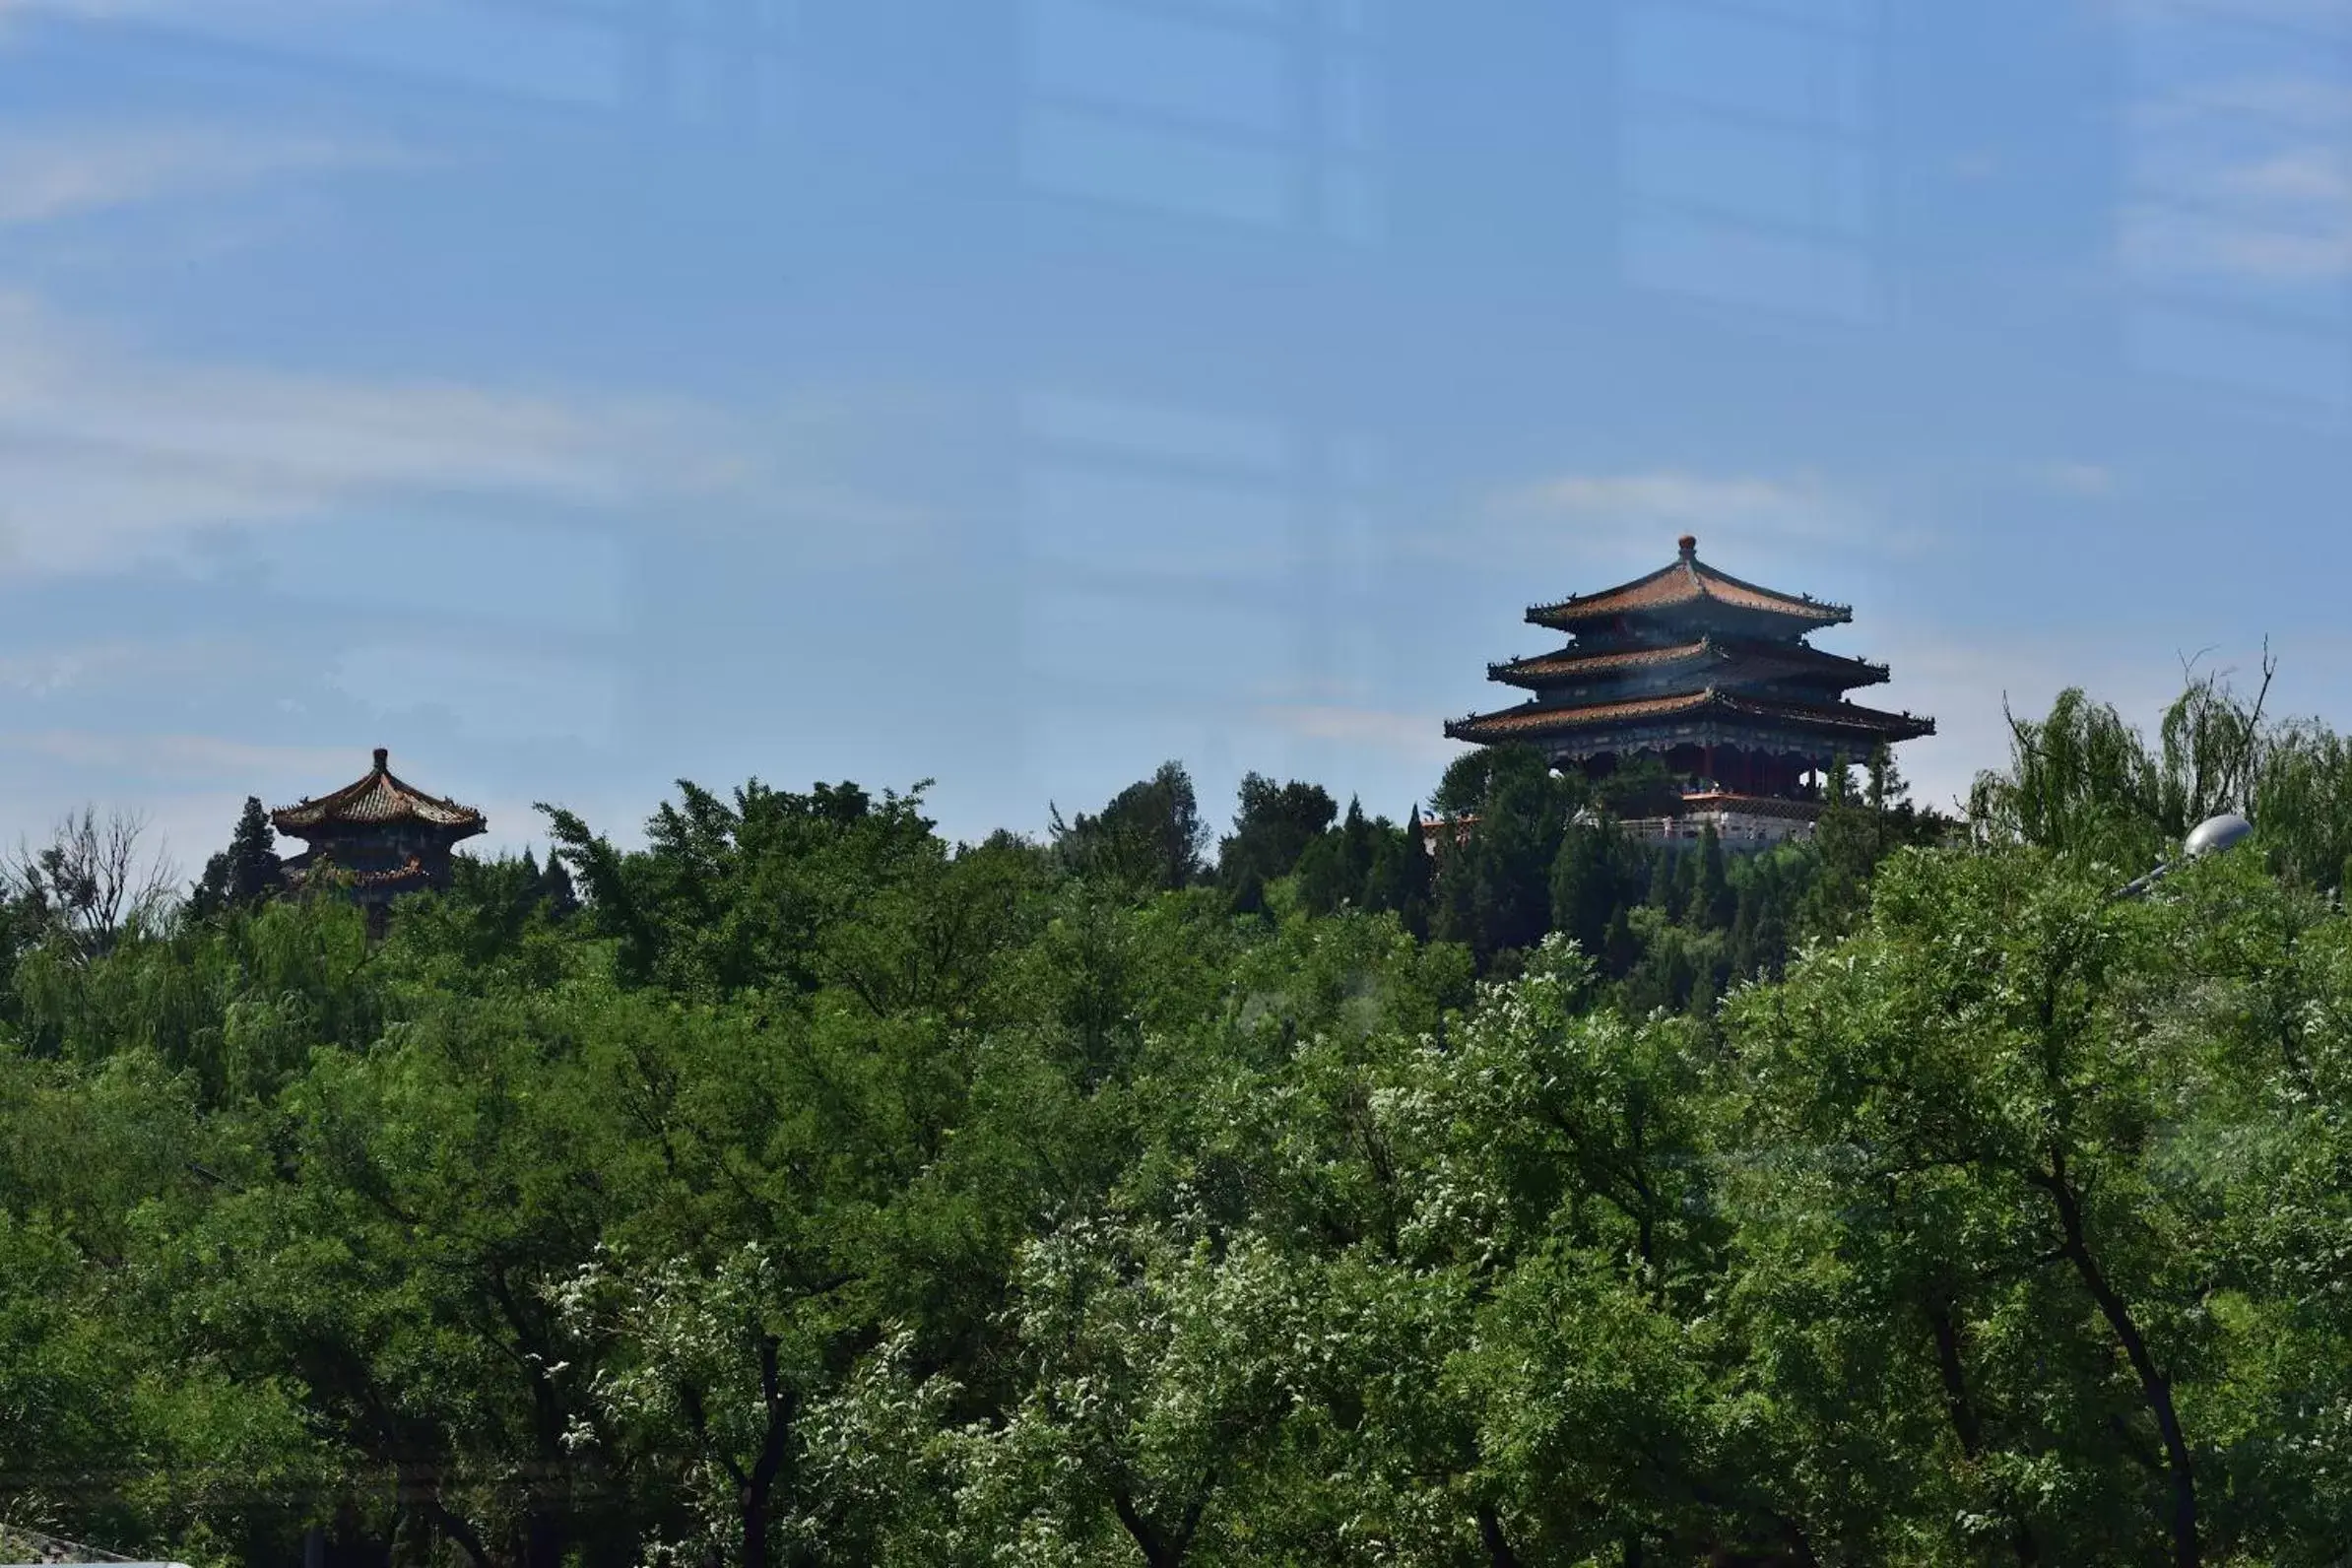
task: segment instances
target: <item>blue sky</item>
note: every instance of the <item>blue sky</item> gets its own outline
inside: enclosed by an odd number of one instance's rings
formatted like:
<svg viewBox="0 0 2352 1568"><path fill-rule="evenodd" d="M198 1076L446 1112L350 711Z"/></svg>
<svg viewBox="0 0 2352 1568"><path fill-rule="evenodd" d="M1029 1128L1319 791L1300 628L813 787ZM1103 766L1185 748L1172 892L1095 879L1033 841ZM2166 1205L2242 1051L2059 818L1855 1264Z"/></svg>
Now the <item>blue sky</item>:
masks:
<svg viewBox="0 0 2352 1568"><path fill-rule="evenodd" d="M1893 664L1879 700L1940 721L1904 758L1923 796L1947 801L2003 747L2002 713L2080 683L2150 721L2189 657L2251 669L2266 637L2283 664L2274 702L2352 725L2343 617L2352 368L2352 0L0 0L0 835L12 842L85 801L144 811L186 867L218 845L247 792L277 804L348 781L381 744L411 780L485 807L498 846L538 839L533 800L561 801L626 837L675 779L937 783L930 799L948 832L1035 828L1178 755L1219 818L1244 768L1314 779L1399 817L1449 757L1442 720L1506 699L1483 664L1542 647L1520 610L1663 564L1685 530L1723 569L1858 607L1822 644Z"/></svg>

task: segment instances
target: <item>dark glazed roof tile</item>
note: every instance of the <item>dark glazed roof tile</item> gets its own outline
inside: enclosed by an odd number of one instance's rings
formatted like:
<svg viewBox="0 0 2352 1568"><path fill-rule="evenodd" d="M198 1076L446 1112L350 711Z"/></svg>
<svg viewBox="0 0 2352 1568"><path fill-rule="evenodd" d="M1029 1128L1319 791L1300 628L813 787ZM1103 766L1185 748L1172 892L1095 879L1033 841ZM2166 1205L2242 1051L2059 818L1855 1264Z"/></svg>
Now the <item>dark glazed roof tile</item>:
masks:
<svg viewBox="0 0 2352 1568"><path fill-rule="evenodd" d="M275 811L270 816L276 830L301 839L315 829L344 825L374 825L413 821L452 830L459 838L486 831L487 823L480 811L415 789L388 772L388 753L380 748L375 753L375 765L365 777L327 796Z"/></svg>
<svg viewBox="0 0 2352 1568"><path fill-rule="evenodd" d="M1808 704L1744 697L1710 688L1698 692L1612 703L1551 706L1530 704L1450 722L1444 730L1448 738L1483 744L1566 733L1631 720L1682 717L1701 713L1786 723L1821 731L1889 740L1911 739L1934 733L1933 720L1847 703Z"/></svg>
<svg viewBox="0 0 2352 1568"><path fill-rule="evenodd" d="M1851 620L1851 608L1792 595L1734 578L1700 562L1695 555L1696 540L1684 535L1678 559L1658 571L1602 591L1529 609L1525 618L1532 623L1567 628L1597 621L1713 602L1811 625L1826 625Z"/></svg>

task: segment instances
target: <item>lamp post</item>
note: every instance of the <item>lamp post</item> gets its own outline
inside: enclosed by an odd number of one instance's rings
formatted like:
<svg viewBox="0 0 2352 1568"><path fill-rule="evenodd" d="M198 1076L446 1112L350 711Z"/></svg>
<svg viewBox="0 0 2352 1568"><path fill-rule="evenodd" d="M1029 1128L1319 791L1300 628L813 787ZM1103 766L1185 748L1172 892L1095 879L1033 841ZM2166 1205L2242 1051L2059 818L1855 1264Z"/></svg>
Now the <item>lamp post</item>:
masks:
<svg viewBox="0 0 2352 1568"><path fill-rule="evenodd" d="M2248 838L2254 831L2253 825L2242 814L2224 813L2208 818L2196 826L2189 835L2180 856L2159 865L2146 874L2117 890L2111 897L2118 900L2139 896L2184 862L2230 849Z"/></svg>

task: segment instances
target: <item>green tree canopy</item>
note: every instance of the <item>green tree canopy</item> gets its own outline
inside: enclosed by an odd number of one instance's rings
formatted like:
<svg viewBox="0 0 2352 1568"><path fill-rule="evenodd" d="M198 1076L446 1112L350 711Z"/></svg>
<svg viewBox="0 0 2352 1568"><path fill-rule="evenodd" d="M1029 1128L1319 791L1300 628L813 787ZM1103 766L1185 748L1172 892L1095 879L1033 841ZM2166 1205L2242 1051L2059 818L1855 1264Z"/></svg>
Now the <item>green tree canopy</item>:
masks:
<svg viewBox="0 0 2352 1568"><path fill-rule="evenodd" d="M275 850L275 832L258 797L247 797L228 847L209 858L201 877L190 891L186 909L193 917L206 918L230 909L248 909L279 891L283 883L283 864Z"/></svg>
<svg viewBox="0 0 2352 1568"><path fill-rule="evenodd" d="M1204 873L1189 781L1166 767L1050 839L943 840L914 792L680 788L629 850L567 812L549 813L576 906L533 855L459 859L450 886L402 901L382 942L342 902L225 898L202 919L91 922L18 882L0 952L0 1521L191 1564L623 1568L643 1562L905 1568L1209 1568L1375 1561L1406 1568L1717 1568L1721 1564L2324 1568L2352 1535L2352 926L2333 895L2341 843L2341 746L2322 726L2260 724L2241 780L2226 759L2256 710L2214 686L2150 745L2070 697L1980 794L1964 833L1915 810L1883 758L1839 794L1814 836L1764 849L1659 836L1528 751L1490 751L1450 778L1437 837L1258 778L1219 859L1253 867L1264 900L1246 919ZM2215 800L2253 803L2254 846L2184 866L2142 898L2112 895Z"/></svg>
<svg viewBox="0 0 2352 1568"><path fill-rule="evenodd" d="M1057 809L1052 815L1052 840L1062 863L1076 875L1109 882L1121 882L1145 891L1170 890L1190 885L1205 875L1203 856L1209 834L1201 817L1193 782L1181 762L1164 762L1149 778L1125 787L1095 817L1081 813L1066 823Z"/></svg>
<svg viewBox="0 0 2352 1568"><path fill-rule="evenodd" d="M1242 779L1232 833L1219 841L1217 880L1246 908L1262 907L1264 885L1291 874L1304 854L1328 829L1339 813L1330 795L1319 786L1295 781L1278 786L1266 776L1251 771ZM1351 808L1355 831L1368 856L1368 829L1358 809Z"/></svg>

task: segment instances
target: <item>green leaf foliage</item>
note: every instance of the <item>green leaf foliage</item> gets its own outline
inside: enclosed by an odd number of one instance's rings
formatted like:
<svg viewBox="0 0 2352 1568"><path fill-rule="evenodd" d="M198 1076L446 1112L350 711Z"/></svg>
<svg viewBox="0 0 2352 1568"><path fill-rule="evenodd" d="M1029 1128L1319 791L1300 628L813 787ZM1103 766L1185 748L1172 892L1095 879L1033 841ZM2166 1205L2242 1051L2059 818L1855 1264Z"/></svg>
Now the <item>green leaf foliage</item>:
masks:
<svg viewBox="0 0 2352 1568"><path fill-rule="evenodd" d="M1560 779L1532 751L1472 752L1401 824L1252 774L1211 872L1190 781L1173 763L1035 841L945 842L913 792L680 788L633 849L554 809L550 858L461 860L449 887L403 901L381 941L340 902L270 897L233 847L181 913L93 933L17 882L0 908L0 1523L187 1563L1167 1568L1381 1562L1402 1568L2332 1564L2352 1535L2352 926L2342 915L2344 747L2203 681L2149 741L2076 693L2030 726L1959 822L1914 807L1885 755L1842 776L1813 836L1759 850L1658 830L1658 776ZM2178 869L2140 899L2113 892L2220 806L2253 811L2254 846Z"/></svg>

